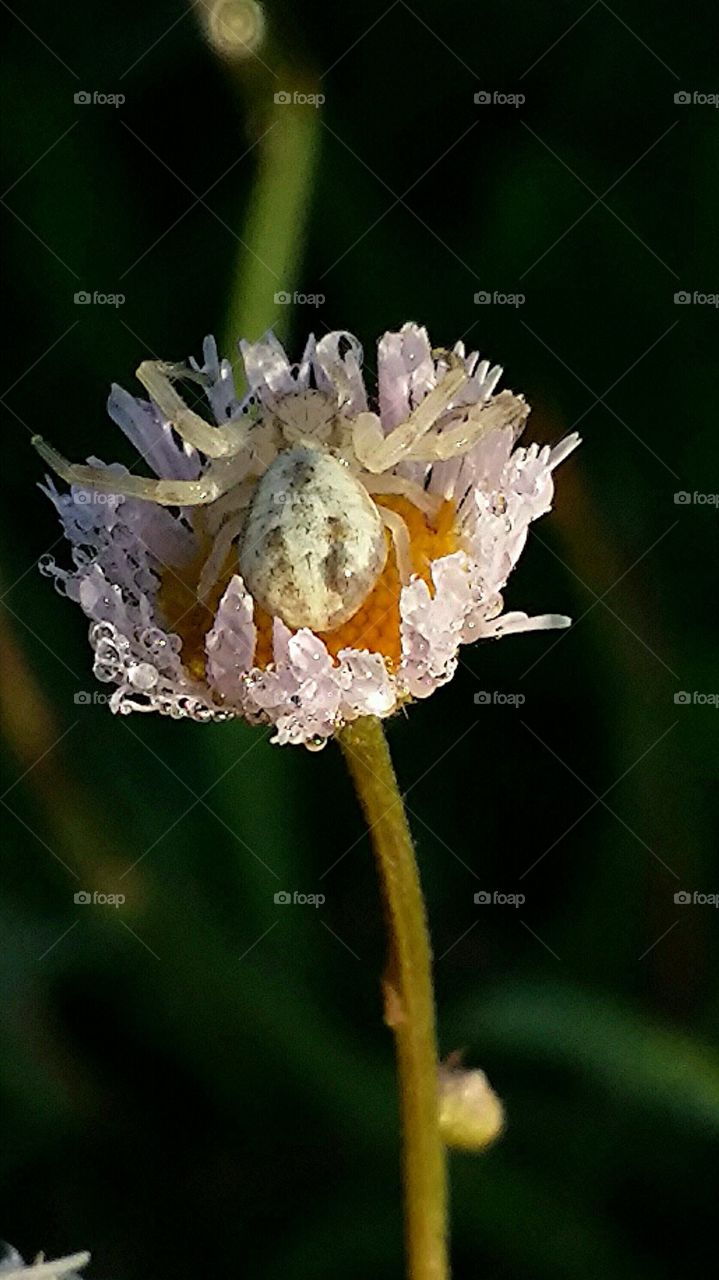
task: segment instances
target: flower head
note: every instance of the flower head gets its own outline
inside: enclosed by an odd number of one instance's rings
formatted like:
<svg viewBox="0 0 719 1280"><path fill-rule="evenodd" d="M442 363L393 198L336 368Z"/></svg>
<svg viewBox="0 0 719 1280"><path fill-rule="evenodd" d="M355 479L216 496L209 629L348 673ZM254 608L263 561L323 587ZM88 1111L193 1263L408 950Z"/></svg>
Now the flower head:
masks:
<svg viewBox="0 0 719 1280"><path fill-rule="evenodd" d="M273 741L319 747L342 725L364 714L385 717L412 698L424 698L453 677L460 644L525 630L567 626L564 616L503 613L502 590L524 547L530 522L551 509L554 469L579 442L573 434L554 447L515 447L529 409L521 396L495 390L503 371L457 344L453 351L432 350L425 329L409 323L378 343L378 395L371 409L362 371L362 349L351 333L335 332L308 341L300 363L293 366L274 335L241 346L249 391L238 400L229 361L219 359L214 339L205 339L202 365L175 366L146 361L137 372L150 397L140 400L113 386L108 410L160 479L142 479L118 464L73 465L36 438L42 456L71 486L68 493L46 484L72 549L72 570L44 556L40 568L87 613L96 677L116 686L110 706L119 713L150 710L207 721L237 716L276 727ZM209 406L215 426L190 407L174 386L182 378Z"/></svg>

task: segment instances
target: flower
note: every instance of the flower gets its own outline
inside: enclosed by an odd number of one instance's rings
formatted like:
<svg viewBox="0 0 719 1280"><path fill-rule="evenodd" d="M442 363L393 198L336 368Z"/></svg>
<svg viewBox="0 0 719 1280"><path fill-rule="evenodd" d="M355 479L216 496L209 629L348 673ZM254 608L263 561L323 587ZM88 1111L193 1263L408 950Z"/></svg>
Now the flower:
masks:
<svg viewBox="0 0 719 1280"><path fill-rule="evenodd" d="M551 509L554 469L580 442L575 433L553 446L515 447L529 408L521 397L495 389L503 371L457 344L453 351L432 350L425 328L407 323L400 332L386 332L378 344L377 410L369 409L358 340L344 331L309 339L300 363L293 366L272 332L254 344L240 343L249 391L238 400L230 361L219 359L214 339L205 339L202 365L176 366L145 362L137 372L151 398L138 400L114 385L108 411L161 480L142 480L117 464L72 465L36 437L41 456L72 486L67 493L46 482L71 548L73 567L65 570L45 555L39 567L89 617L95 675L116 687L109 703L115 712L150 711L204 721L241 717L275 727L273 741L319 748L343 724L367 714L385 717L410 700L427 696L453 677L460 645L521 631L568 626L564 616L503 612L502 590L524 547L530 523ZM205 395L216 424L212 427L182 400L173 384L181 378Z"/></svg>
<svg viewBox="0 0 719 1280"><path fill-rule="evenodd" d="M87 1266L91 1255L87 1252L77 1253L55 1261L44 1261L41 1253L33 1264L25 1265L19 1253L11 1246L0 1243L0 1277L4 1280L82 1280L77 1271Z"/></svg>

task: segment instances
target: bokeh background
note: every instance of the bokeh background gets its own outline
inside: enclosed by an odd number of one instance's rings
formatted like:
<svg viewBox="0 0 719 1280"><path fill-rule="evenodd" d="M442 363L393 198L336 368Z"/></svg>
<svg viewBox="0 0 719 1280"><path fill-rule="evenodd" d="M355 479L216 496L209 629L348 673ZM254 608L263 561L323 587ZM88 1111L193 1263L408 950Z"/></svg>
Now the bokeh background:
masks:
<svg viewBox="0 0 719 1280"><path fill-rule="evenodd" d="M389 728L415 831L434 937L441 1045L486 1068L510 1116L505 1138L485 1157L452 1157L455 1276L509 1280L637 1280L711 1274L715 1250L719 1084L716 909L674 895L719 892L716 852L716 390L717 310L698 296L717 291L717 109L693 95L717 93L711 4L471 3L268 4L266 40L244 62L221 61L203 36L207 4L2 3L5 298L0 629L3 692L0 1231L27 1255L90 1247L98 1280L238 1275L250 1280L395 1279L402 1271L392 1040L381 1022L382 921L368 842L338 753L272 748L261 730L112 717L93 695L85 619L40 578L34 564L59 535L29 436L39 429L70 456L138 461L103 412L110 381L130 387L141 358L197 355L206 332L254 337L272 324L299 354L307 332L349 327L363 340L370 369L377 335L411 318L426 323L437 345L463 340L500 362L534 406L527 437L547 442L578 425L586 443L560 470L555 513L537 525L506 597L510 608L572 613L574 628L468 649L453 684ZM279 889L326 894L322 908L275 905ZM78 890L125 893L122 908L75 905ZM521 907L475 905L479 890L525 894ZM122 306L74 304L78 290L125 294ZM323 106L275 104L275 92L323 93ZM322 305L275 303L276 292L324 295ZM95 93L125 95L122 105L74 100Z"/></svg>

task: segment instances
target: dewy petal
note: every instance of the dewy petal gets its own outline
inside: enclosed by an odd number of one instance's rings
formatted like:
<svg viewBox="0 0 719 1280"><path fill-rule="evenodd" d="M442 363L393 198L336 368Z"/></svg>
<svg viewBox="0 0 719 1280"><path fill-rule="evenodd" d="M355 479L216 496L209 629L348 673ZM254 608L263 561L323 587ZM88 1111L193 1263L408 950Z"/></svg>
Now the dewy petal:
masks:
<svg viewBox="0 0 719 1280"><path fill-rule="evenodd" d="M488 583L496 593L503 588L525 545L530 523L550 510L554 491L552 471L580 442L575 433L553 449L536 445L511 451L511 431L504 429L488 436L468 455L462 483L471 482L460 508L463 535L469 552L480 565Z"/></svg>
<svg viewBox="0 0 719 1280"><path fill-rule="evenodd" d="M550 470L553 470L573 452L578 447L581 442L581 438L577 432L570 433L550 449L548 463Z"/></svg>
<svg viewBox="0 0 719 1280"><path fill-rule="evenodd" d="M410 477L454 505L459 550L431 562L429 582L414 576L400 592L400 661L394 670L382 653L345 648L333 659L323 641L309 630L290 631L278 617L273 620L272 657L267 667L255 667L258 634L254 602L238 573L227 584L205 635L204 672L201 653L183 660L183 640L168 629L158 602L159 586L191 569L204 549L189 516L145 501L73 487L60 493L50 479L43 490L54 504L70 547L71 567L59 568L50 555L42 558L41 571L88 616L96 678L115 687L109 702L114 712L147 711L202 721L238 716L275 727L273 741L319 747L343 724L361 715L388 716L408 698L424 698L454 675L461 644L530 630L565 627L569 621L564 615L503 612L503 588L524 547L530 523L551 508L554 469L580 442L575 433L551 447L516 448L513 428L495 428L462 457L432 464L398 464L393 474ZM280 398L316 388L332 395L346 420L367 408L360 345L351 334L338 331L307 342L300 364L293 366L272 332L256 343L241 343L251 395L274 406ZM448 357L433 353L425 328L409 323L398 333L386 333L379 342L379 401L385 432L405 419L446 372ZM110 414L161 476L194 479L203 466L196 452L183 445L155 406L115 387L109 401ZM218 424L241 413L228 360L220 360L213 339L205 339L202 366L191 360L193 371L201 375ZM489 399L502 371L459 346L454 349L470 376L451 409ZM120 483L127 469L117 464L104 469Z"/></svg>
<svg viewBox="0 0 719 1280"><path fill-rule="evenodd" d="M181 442L174 436L168 423L164 421L158 408L151 402L134 397L118 385L113 383L107 403L108 414L122 430L155 473L161 477L183 479L195 479L200 474L201 464L199 456L191 446Z"/></svg>
<svg viewBox="0 0 719 1280"><path fill-rule="evenodd" d="M271 669L253 671L247 683L244 705L249 717L267 720L277 727L273 742L319 745L334 733L339 719L341 693L337 670L324 645L313 633L304 629L293 635L281 624L274 629L274 663Z"/></svg>
<svg viewBox="0 0 719 1280"><path fill-rule="evenodd" d="M204 376L206 396L216 420L219 425L236 416L242 411L243 404L236 395L232 365L228 359L219 359L216 341L213 336L207 336L203 343L203 362L201 366L194 358L190 358L190 366Z"/></svg>
<svg viewBox="0 0 719 1280"><path fill-rule="evenodd" d="M384 429L388 431L406 419L411 412L436 384L436 371L426 328L408 322L399 333L386 332L378 345L378 384L380 415Z"/></svg>
<svg viewBox="0 0 719 1280"><path fill-rule="evenodd" d="M219 604L212 627L206 636L207 670L210 685L229 706L241 706L243 690L242 677L252 668L256 642L256 630L253 619L254 603L240 576L236 574L231 580Z"/></svg>
<svg viewBox="0 0 719 1280"><path fill-rule="evenodd" d="M89 492L74 486L68 495L49 490L72 548L73 570L58 568L51 556L42 557L41 572L53 578L58 589L79 604L90 621L90 641L94 654L94 673L99 680L117 686L109 702L114 711L157 711L174 716L190 716L197 719L226 718L227 712L214 704L210 691L187 673L180 658L180 640L168 633L156 610L156 598L161 572L173 572L172 566L192 555L194 537L179 521L147 502L126 499L116 502L87 501Z"/></svg>
<svg viewBox="0 0 719 1280"><path fill-rule="evenodd" d="M275 397L291 394L299 390L293 367L290 363L283 347L271 330L258 342L252 343L243 340L239 343L244 363L246 377L250 391L261 399L265 396Z"/></svg>
<svg viewBox="0 0 719 1280"><path fill-rule="evenodd" d="M488 360L479 361L478 353L474 352L466 359L465 364L467 370L471 375L465 387L461 389L453 403L455 406L475 404L489 400L494 392L503 372L503 367L499 365L491 367Z"/></svg>
<svg viewBox="0 0 719 1280"><path fill-rule="evenodd" d="M342 331L335 331L327 334L316 344L313 362L318 390L334 393L338 398L344 412L353 416L367 409L367 398L362 375L363 354L361 345L352 334ZM344 354L340 354L340 346L343 342L347 349Z"/></svg>
<svg viewBox="0 0 719 1280"><path fill-rule="evenodd" d="M397 695L384 661L379 654L347 649L339 653L339 680L342 691L341 712L344 720L351 720L361 715L387 716L394 708L397 701Z"/></svg>
<svg viewBox="0 0 719 1280"><path fill-rule="evenodd" d="M457 574L467 573L467 592L469 592L469 565L463 553L459 553L456 562L454 556L445 559L453 562L446 575L441 570L442 561L433 563L432 572L435 590L433 595L424 580L416 579L402 590L400 601L402 656L399 673L400 682L411 696L426 697L454 674L462 624L466 615L468 600L458 581Z"/></svg>

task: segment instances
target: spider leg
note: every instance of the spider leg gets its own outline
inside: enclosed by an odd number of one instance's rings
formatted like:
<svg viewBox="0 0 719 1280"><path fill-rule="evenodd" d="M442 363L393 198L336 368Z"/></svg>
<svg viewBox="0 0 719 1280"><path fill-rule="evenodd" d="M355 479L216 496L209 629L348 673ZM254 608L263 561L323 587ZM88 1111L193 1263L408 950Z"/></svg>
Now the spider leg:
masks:
<svg viewBox="0 0 719 1280"><path fill-rule="evenodd" d="M368 471L378 473L393 467L407 455L410 448L417 444L446 410L453 398L469 378L459 357L453 357L452 364L440 382L409 415L408 419L385 436L377 415L370 413L360 413L355 422L353 441L357 458Z"/></svg>
<svg viewBox="0 0 719 1280"><path fill-rule="evenodd" d="M387 495L394 494L406 497L416 507L430 518L435 517L442 502L441 496L436 494L427 492L421 485L403 476L392 474L374 476L369 474L358 476L361 482L371 495Z"/></svg>
<svg viewBox="0 0 719 1280"><path fill-rule="evenodd" d="M385 526L389 531L392 539L399 576L403 585L408 584L412 575L412 563L410 538L406 523L400 515L389 509L378 505L378 510Z"/></svg>
<svg viewBox="0 0 719 1280"><path fill-rule="evenodd" d="M480 407L473 407L474 411L470 410L466 419L455 426L426 435L407 452L406 459L416 462L428 462L443 461L466 454L483 436L496 429L511 427L517 437L531 409L522 398L509 391L504 391Z"/></svg>
<svg viewBox="0 0 719 1280"><path fill-rule="evenodd" d="M33 436L32 443L43 459L53 471L69 484L80 486L85 485L93 490L137 498L167 506L187 506L210 504L237 483L237 477L231 468L215 473L209 472L196 480L157 480L131 475L119 475L106 469L85 464L75 464L70 462L39 436Z"/></svg>
<svg viewBox="0 0 719 1280"><path fill-rule="evenodd" d="M224 424L218 427L212 426L187 406L173 384L173 378L184 375L184 371L162 361L143 361L138 368L136 375L164 416L184 440L209 458L219 458L233 456L245 447L249 432L249 424L244 421Z"/></svg>
<svg viewBox="0 0 719 1280"><path fill-rule="evenodd" d="M223 523L218 532L211 550L203 566L199 579L196 593L199 600L203 601L216 583L219 578L234 541L241 534L246 518L246 511L241 511L234 514Z"/></svg>

